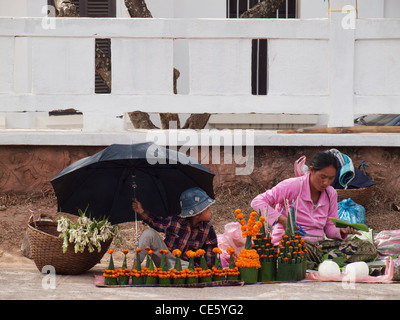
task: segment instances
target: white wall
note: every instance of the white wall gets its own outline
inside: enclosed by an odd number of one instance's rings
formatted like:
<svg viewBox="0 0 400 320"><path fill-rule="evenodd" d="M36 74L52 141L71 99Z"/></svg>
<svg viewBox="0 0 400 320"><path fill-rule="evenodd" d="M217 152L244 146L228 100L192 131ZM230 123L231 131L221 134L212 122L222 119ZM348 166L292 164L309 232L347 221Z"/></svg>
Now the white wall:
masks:
<svg viewBox="0 0 400 320"><path fill-rule="evenodd" d="M400 0L358 0L358 16L360 19L375 18L400 18ZM304 19L315 18L324 18L328 17L328 0L325 1L321 0L298 0L298 18ZM330 0L331 6L331 10L338 10L342 8L336 5L338 1L336 0Z"/></svg>
<svg viewBox="0 0 400 320"><path fill-rule="evenodd" d="M152 14L154 18L226 18L226 0L154 0L148 0L146 1L148 8Z"/></svg>

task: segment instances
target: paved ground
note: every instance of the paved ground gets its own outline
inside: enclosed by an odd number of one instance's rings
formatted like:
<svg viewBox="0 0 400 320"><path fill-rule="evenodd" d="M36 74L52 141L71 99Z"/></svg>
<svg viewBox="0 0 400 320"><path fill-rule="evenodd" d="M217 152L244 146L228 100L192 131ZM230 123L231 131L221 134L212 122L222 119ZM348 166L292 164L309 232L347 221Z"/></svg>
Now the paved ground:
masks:
<svg viewBox="0 0 400 320"><path fill-rule="evenodd" d="M236 301L251 299L252 300L333 300L337 299L344 300L366 300L370 299L381 300L387 300L400 299L400 283L380 284L364 284L360 283L350 284L343 284L339 282L319 282L303 281L292 283L275 283L225 287L193 288L137 287L115 288L102 288L94 286L94 274L102 273L105 265L99 264L85 274L73 276L57 275L53 277L39 272L35 265L31 260L25 258L17 263L0 264L0 300L30 300L34 299L57 300L71 299L90 300L101 300L105 299L116 300L228 300L232 303Z"/></svg>

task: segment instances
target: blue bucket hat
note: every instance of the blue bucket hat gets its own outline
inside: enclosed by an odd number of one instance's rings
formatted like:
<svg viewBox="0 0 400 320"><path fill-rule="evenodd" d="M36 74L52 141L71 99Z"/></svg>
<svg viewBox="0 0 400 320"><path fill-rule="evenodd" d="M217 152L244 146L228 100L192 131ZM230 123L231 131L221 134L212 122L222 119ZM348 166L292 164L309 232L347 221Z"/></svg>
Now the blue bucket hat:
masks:
<svg viewBox="0 0 400 320"><path fill-rule="evenodd" d="M180 197L181 212L180 216L185 218L194 216L200 213L206 209L210 206L215 203L215 200L208 196L206 192L202 189L198 187L194 187L187 190L182 193Z"/></svg>

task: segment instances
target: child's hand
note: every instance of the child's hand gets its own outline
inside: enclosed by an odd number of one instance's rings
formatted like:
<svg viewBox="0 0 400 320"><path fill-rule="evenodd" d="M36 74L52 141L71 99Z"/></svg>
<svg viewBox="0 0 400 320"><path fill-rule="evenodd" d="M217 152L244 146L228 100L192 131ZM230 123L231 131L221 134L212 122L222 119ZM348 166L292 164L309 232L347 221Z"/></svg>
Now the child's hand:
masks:
<svg viewBox="0 0 400 320"><path fill-rule="evenodd" d="M137 213L141 215L142 213L143 215L144 210L141 204L137 199L133 198L132 200L133 200L132 204L132 208L135 212L135 209Z"/></svg>

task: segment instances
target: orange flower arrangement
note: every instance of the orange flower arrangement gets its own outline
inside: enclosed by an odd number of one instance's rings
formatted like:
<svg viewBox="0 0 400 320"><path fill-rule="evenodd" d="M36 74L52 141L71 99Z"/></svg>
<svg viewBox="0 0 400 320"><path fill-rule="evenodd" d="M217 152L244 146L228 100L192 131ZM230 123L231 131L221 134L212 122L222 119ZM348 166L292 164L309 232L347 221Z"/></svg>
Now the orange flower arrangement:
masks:
<svg viewBox="0 0 400 320"><path fill-rule="evenodd" d="M136 270L134 267L131 271L130 276L138 278L144 275L142 269L141 270L140 265L139 254L142 250L139 248L136 249L137 258L137 262L138 264Z"/></svg>
<svg viewBox="0 0 400 320"><path fill-rule="evenodd" d="M213 273L212 269L208 269L204 270L202 268L198 268L199 270L199 277L201 278L205 278L210 277L214 274Z"/></svg>
<svg viewBox="0 0 400 320"><path fill-rule="evenodd" d="M302 262L307 252L305 248L305 240L300 237L298 229L295 232L295 236L289 236L285 234L283 235L279 245L278 246L279 251L278 256L278 261L282 263L293 264Z"/></svg>
<svg viewBox="0 0 400 320"><path fill-rule="evenodd" d="M109 249L108 252L110 255L110 259L108 268L106 270L105 269L103 274L104 280L104 284L107 285L117 285L118 283L118 278L119 274L118 270L115 270L114 266L113 257L112 255L114 251L111 249Z"/></svg>
<svg viewBox="0 0 400 320"><path fill-rule="evenodd" d="M187 279L188 278L198 278L201 270L202 270L202 269L198 267L193 270L195 271L193 271L188 268L185 269Z"/></svg>
<svg viewBox="0 0 400 320"><path fill-rule="evenodd" d="M186 255L189 259L189 264L187 268L185 270L186 274L186 278L188 278L187 282L190 283L197 283L197 278L199 277L199 273L201 270L201 268L195 268L193 258L197 256L196 252L191 250L186 251ZM188 280L191 279L193 280Z"/></svg>
<svg viewBox="0 0 400 320"><path fill-rule="evenodd" d="M138 278L142 276L143 276L142 270L140 270L132 269L130 273L130 276Z"/></svg>
<svg viewBox="0 0 400 320"><path fill-rule="evenodd" d="M175 280L180 280L178 279L184 280L185 277L186 279L186 273L184 269L183 271L181 265L180 261L180 257L182 253L179 249L174 249L172 252L172 254L176 257L176 261L175 266L174 268L170 270L170 276L176 281L173 281L177 284L181 283L180 282Z"/></svg>
<svg viewBox="0 0 400 320"><path fill-rule="evenodd" d="M132 283L134 285L140 285L144 284L144 274L142 270L141 264L140 253L142 250L139 248L137 248L136 251L136 263L134 263L134 266L131 271Z"/></svg>
<svg viewBox="0 0 400 320"><path fill-rule="evenodd" d="M158 267L157 269L158 277L161 279L165 279L170 278L171 274L169 269L168 271L168 268L166 260L162 258L162 262L159 269ZM170 251L162 249L158 251L163 255L166 256L169 252Z"/></svg>
<svg viewBox="0 0 400 320"><path fill-rule="evenodd" d="M238 267L235 266L234 259L233 257L235 253L235 248L234 250L231 246L227 251L228 255L230 255L230 258L229 267L224 269L227 277L227 280L237 280L237 277L240 273Z"/></svg>
<svg viewBox="0 0 400 320"><path fill-rule="evenodd" d="M181 279L186 278L186 272L185 270L181 270L179 271L175 268L174 268L170 270L170 276L175 279Z"/></svg>
<svg viewBox="0 0 400 320"><path fill-rule="evenodd" d="M211 270L212 270L213 275L216 277L225 277L226 273L226 270L224 269L217 269L214 265Z"/></svg>
<svg viewBox="0 0 400 320"><path fill-rule="evenodd" d="M261 266L258 253L255 249L249 249L251 250L246 249L242 249L236 262L236 266L239 268L260 268Z"/></svg>
<svg viewBox="0 0 400 320"><path fill-rule="evenodd" d="M125 269L120 268L116 271L118 271L118 276L125 276L129 277L131 274L131 270L129 268L125 268Z"/></svg>
<svg viewBox="0 0 400 320"><path fill-rule="evenodd" d="M239 222L241 225L242 236L245 237L252 237L258 234L265 220L265 218L263 217L259 217L261 218L257 221L256 222L257 215L258 214L254 211L250 213L250 216L247 222L247 224L243 214L240 209L236 209L235 211L236 217Z"/></svg>
<svg viewBox="0 0 400 320"><path fill-rule="evenodd" d="M213 275L213 279L214 281L225 280L226 273L222 266L220 258L220 253L221 255L222 251L220 248L216 247L212 249L212 252L216 255L214 267L213 265L212 269Z"/></svg>
<svg viewBox="0 0 400 320"><path fill-rule="evenodd" d="M128 267L127 269L126 255L129 253L128 249L124 249L123 251L124 257L124 261L122 266L123 267L118 269L119 272L120 282L122 281L123 282L119 284L128 284L130 275L131 275L131 271Z"/></svg>
<svg viewBox="0 0 400 320"><path fill-rule="evenodd" d="M212 277L213 273L212 269L209 269L207 265L207 263L204 256L205 252L205 250L203 249L198 249L196 252L196 254L199 258L200 256L200 264L199 277L201 282L208 282L212 281Z"/></svg>
<svg viewBox="0 0 400 320"><path fill-rule="evenodd" d="M119 274L119 271L117 270L113 270L105 269L103 275L104 278L118 278Z"/></svg>
<svg viewBox="0 0 400 320"><path fill-rule="evenodd" d="M241 273L240 272L238 268L239 267L236 267L232 268L225 268L225 272L227 277L233 276L231 277L237 276Z"/></svg>

